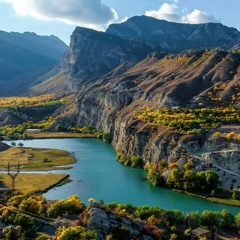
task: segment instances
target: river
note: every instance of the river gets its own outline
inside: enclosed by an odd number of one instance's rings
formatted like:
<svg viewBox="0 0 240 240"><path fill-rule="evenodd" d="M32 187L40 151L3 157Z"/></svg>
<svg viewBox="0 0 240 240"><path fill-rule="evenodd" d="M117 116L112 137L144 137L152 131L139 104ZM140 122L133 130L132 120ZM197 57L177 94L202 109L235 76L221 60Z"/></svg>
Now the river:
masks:
<svg viewBox="0 0 240 240"><path fill-rule="evenodd" d="M98 139L80 138L69 138L67 139L39 139L14 141L17 143L22 142L25 147L62 149L71 152L75 155L77 162L71 165L73 167L68 170L62 170L52 171L55 173L66 173L70 175L71 182L59 187L55 187L43 195L48 199L62 199L66 198L70 195L77 194L84 203L88 204L88 199L92 197L97 201L102 200L106 203L114 202L123 203L130 203L136 206L145 205L154 206L158 206L165 209L178 209L183 212L196 211L202 212L203 210L220 211L226 209L230 212L235 215L240 212L240 208L236 207L213 203L207 201L203 199L176 192L166 189L152 186L150 182L146 180L147 172L143 170L133 168L119 164L116 160L116 152L112 146ZM4 141L10 145L11 141Z"/></svg>

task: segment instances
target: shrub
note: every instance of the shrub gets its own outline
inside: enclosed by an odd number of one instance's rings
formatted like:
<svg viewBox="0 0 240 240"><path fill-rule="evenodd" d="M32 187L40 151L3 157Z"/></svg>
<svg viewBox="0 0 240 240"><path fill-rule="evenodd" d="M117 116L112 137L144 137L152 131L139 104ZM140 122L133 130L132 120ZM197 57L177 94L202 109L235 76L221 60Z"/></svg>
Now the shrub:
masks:
<svg viewBox="0 0 240 240"><path fill-rule="evenodd" d="M220 132L217 132L213 133L213 135L214 138L218 138L222 135L221 134Z"/></svg>
<svg viewBox="0 0 240 240"><path fill-rule="evenodd" d="M78 196L74 195L71 196L70 196L65 200L58 200L56 201L48 208L47 213L49 217L54 217L61 216L64 214L77 214L82 212L85 206L84 205L80 200Z"/></svg>
<svg viewBox="0 0 240 240"><path fill-rule="evenodd" d="M226 137L228 140L232 140L234 138L235 134L235 132L231 132L227 134Z"/></svg>
<svg viewBox="0 0 240 240"><path fill-rule="evenodd" d="M59 227L56 232L56 240L67 240L82 239L86 240L87 239L96 239L97 235L95 231L93 230L87 230L82 227L82 226L71 227L61 226L63 227Z"/></svg>

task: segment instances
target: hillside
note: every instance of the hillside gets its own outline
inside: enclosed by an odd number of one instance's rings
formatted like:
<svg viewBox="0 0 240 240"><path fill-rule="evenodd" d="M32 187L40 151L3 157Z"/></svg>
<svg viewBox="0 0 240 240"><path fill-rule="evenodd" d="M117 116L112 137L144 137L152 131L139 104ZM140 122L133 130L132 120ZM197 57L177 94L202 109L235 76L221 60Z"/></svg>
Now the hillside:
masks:
<svg viewBox="0 0 240 240"><path fill-rule="evenodd" d="M69 49L64 55L61 62L61 69L57 72L62 71L70 76L66 78L65 87L70 87L73 91L77 91L78 86L84 81L95 81L96 77L119 75L125 72L131 67L146 58L149 53L156 52L160 52L165 54L178 53L194 49L199 50L212 49L219 48L225 51L239 47L240 41L240 32L236 29L227 27L220 24L213 23L203 24L186 24L174 23L156 19L151 17L141 16L129 18L126 22L118 24L111 24L105 32L101 32L94 30L81 27L76 27L71 36L71 41ZM55 78L56 93L61 90L64 83L59 84L60 88L57 87L57 78ZM41 89L49 89L44 86L44 81L41 81L41 86L39 86L39 92L43 93ZM35 84L33 92L38 93L38 84Z"/></svg>
<svg viewBox="0 0 240 240"><path fill-rule="evenodd" d="M22 34L13 32L9 33L0 31L0 49L1 53L0 60L1 67L0 74L0 96L5 96L10 95L21 94L25 93L30 86L36 84L37 78L43 75L49 71L57 64L58 64L61 58L64 53L68 48L68 46L55 36L39 36L34 33L27 32Z"/></svg>
<svg viewBox="0 0 240 240"><path fill-rule="evenodd" d="M111 24L105 32L100 32L90 29L79 27L76 28L71 37L70 48L63 57L61 66L63 70L70 73L68 84L75 90L75 86L79 85L79 82L103 76L113 71L121 73L127 70L132 66L147 57L150 52L161 52L166 54L177 53L195 49L197 50L214 49L218 48L226 51L239 46L240 32L236 29L227 27L220 24L213 23L203 24L185 24L175 23L144 16L139 17L133 17L122 23L118 24Z"/></svg>
<svg viewBox="0 0 240 240"><path fill-rule="evenodd" d="M92 126L105 132L109 132L112 138L112 144L118 151L127 156L141 156L144 162L157 163L163 159L167 159L168 163L180 161L182 166L186 159L181 159L181 153L186 150L193 159L197 156L209 161L213 161L217 166L225 168L234 173L230 176L222 171L223 177L234 180L234 189L238 189L240 183L236 180L240 166L238 149L239 143L236 138L230 141L226 138L226 134L235 130L234 125L239 124L239 120L234 120L233 116L239 116L239 110L236 106L239 100L240 58L240 52L230 52L219 50L196 50L178 54L167 54L157 53L149 54L147 58L135 65L127 71L121 74L109 74L101 78L96 78L91 81L83 81L79 82L77 93L77 107L76 126ZM173 113L169 115L170 120L166 120L166 125L145 119L140 119L136 113L146 106L152 109L172 108L189 114L188 119L191 115L186 109L198 109L210 128L200 127L203 131L197 134L187 134L187 131L180 131L174 128L173 118L180 122L179 117ZM204 108L211 108L210 112L214 116L217 108L222 109L220 115L227 111L233 111L231 116L228 116L224 122L220 122L211 128L209 112L204 113ZM223 123L233 125L224 131L219 139L211 137L214 132L223 131L215 128ZM218 162L208 156L211 151L221 152L218 156ZM227 180L221 183L223 188L230 189L232 182ZM56 124L67 122L67 117L58 119ZM188 125L189 130L196 125L196 129L200 126L193 121L192 126ZM228 150L231 151L226 159L224 152ZM153 118L153 114L149 113L149 119ZM196 122L201 121L196 118Z"/></svg>
<svg viewBox="0 0 240 240"><path fill-rule="evenodd" d="M230 141L225 136L229 133L225 130L218 139L213 137L214 131L221 131L225 126L231 132L235 125L239 125L240 78L240 50L232 47L239 45L239 32L235 29L226 27L220 24L199 24L195 25L171 23L146 17L134 17L123 23L116 25L111 25L105 33L85 28L77 27L71 37L70 48L64 55L57 75L35 86L30 90L35 94L69 92L70 87L75 94L75 100L61 107L54 115L56 119L51 129L57 126L66 127L70 124L76 127L91 126L108 134L108 139L121 154L128 156L140 156L144 163L158 164L164 158L169 164L180 161L181 168L187 159L181 159L182 152L188 151L190 158L203 158L207 161L211 160L216 164L215 160L209 156L212 151L219 152L221 161L217 166L226 168L233 173L231 177L238 176L237 169L240 169L239 154L237 150L239 146L238 135ZM234 183L229 182L223 186L228 189L232 188L239 189L240 183L235 179L231 179ZM229 157L225 158L223 153L228 150L232 151ZM165 48L163 43L175 43ZM8 119L5 114L3 119Z"/></svg>
<svg viewBox="0 0 240 240"><path fill-rule="evenodd" d="M120 24L111 24L106 31L106 33L133 40L138 41L143 41L147 42L152 45L156 45L161 48L162 51L173 52L177 52L188 49L210 49L219 47L226 50L230 48L234 47L239 40L239 31L236 29L227 27L219 23L193 24L183 24L165 21L166 20L159 20L151 17L143 16L135 16Z"/></svg>

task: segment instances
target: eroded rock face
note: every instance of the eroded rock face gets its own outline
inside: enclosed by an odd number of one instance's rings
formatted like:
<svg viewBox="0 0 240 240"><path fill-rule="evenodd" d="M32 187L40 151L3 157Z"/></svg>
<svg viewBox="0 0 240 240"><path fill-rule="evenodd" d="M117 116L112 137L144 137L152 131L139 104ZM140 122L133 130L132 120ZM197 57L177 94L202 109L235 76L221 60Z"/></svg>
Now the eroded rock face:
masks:
<svg viewBox="0 0 240 240"><path fill-rule="evenodd" d="M240 34L238 30L233 28L229 28L220 24L213 23L201 24L182 24L169 22L145 16L139 16L131 18L120 24L111 24L105 32L100 32L90 29L79 27L75 29L71 37L70 47L62 59L62 69L70 73L70 77L68 83L72 86L73 90L84 80L96 81L92 78L100 77L114 70L115 73L118 72L118 68L128 68L147 57L147 55L153 52L178 53L191 49L210 49L219 48L227 50L239 44ZM168 101L175 103L172 97ZM196 83L200 80L196 78ZM175 78L173 75L171 78ZM181 89L177 89L179 92Z"/></svg>
<svg viewBox="0 0 240 240"><path fill-rule="evenodd" d="M147 224L147 222L141 220L135 219L131 219L125 216L122 216L112 211L111 211L104 206L98 203L93 203L89 208L84 214L82 217L86 220L87 220L87 228L93 230L97 230L98 235L97 239L100 240L105 240L107 235L111 234L112 233L114 229L123 227L129 231L131 235L132 238L136 239L136 238L144 240L151 240L156 238L152 238L154 237L144 235L142 229L145 224Z"/></svg>
<svg viewBox="0 0 240 240"><path fill-rule="evenodd" d="M136 63L146 57L147 54L153 51L160 50L148 45L143 42L136 42L124 39L120 37L97 31L90 29L79 27L77 27L74 31L71 37L71 42L69 51L64 55L62 62L62 69L68 69L71 75L70 80L71 78L70 84L77 83L90 78L101 76L108 73L119 66L129 61L130 67L132 63ZM129 64L125 64L125 68L127 68Z"/></svg>
<svg viewBox="0 0 240 240"><path fill-rule="evenodd" d="M100 78L93 82L87 81L80 84L77 96L77 125L82 126L91 125L106 132L110 132L113 138L112 144L116 149L128 154L141 156L145 162L157 162L162 159L166 159L170 162L176 161L179 157L185 148L190 154L202 151L210 151L215 148L219 148L221 144L226 148L230 145L226 142L220 143L216 146L214 141L206 141L209 135L185 136L174 133L168 128L150 124L140 120L135 116L134 112L142 107L161 108L159 107L189 106L201 104L206 107L213 104L208 98L208 92L214 91L214 87L224 84L227 86L219 93L223 100L231 102L231 96L236 90L235 88L239 77L240 55L221 51L192 51L184 54L171 55L155 54L150 54L147 59L133 67L122 75Z"/></svg>

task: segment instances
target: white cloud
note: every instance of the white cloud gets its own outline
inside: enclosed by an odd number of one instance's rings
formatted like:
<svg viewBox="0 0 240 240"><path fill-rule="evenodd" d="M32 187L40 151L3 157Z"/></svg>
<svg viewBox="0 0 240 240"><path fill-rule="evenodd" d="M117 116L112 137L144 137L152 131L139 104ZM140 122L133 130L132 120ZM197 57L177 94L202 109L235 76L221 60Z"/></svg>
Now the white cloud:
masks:
<svg viewBox="0 0 240 240"><path fill-rule="evenodd" d="M38 19L47 20L57 20L68 24L85 26L87 27L98 28L104 25L106 25L112 22L118 18L117 14L115 10L100 2L102 1L100 0L39 0L0 0L3 2L10 3L17 14L21 16L30 16Z"/></svg>
<svg viewBox="0 0 240 240"><path fill-rule="evenodd" d="M159 10L156 10L146 11L145 15L153 17L160 19L163 19L172 22L181 22L181 16L176 12L178 8L179 7L175 4L171 4L165 3L160 6Z"/></svg>
<svg viewBox="0 0 240 240"><path fill-rule="evenodd" d="M183 18L183 21L195 24L200 23L217 22L218 22L213 16L205 12L202 12L196 9L193 12L187 15Z"/></svg>
<svg viewBox="0 0 240 240"><path fill-rule="evenodd" d="M205 12L200 11L196 9L193 12L189 13L188 12L186 8L182 9L182 14L178 13L178 9L179 9L176 3L179 1L175 0L174 2L176 2L174 4L170 4L166 3L162 4L158 10L154 10L146 11L145 15L165 20L172 22L185 23L197 24L201 23L214 22L218 22L213 16Z"/></svg>

